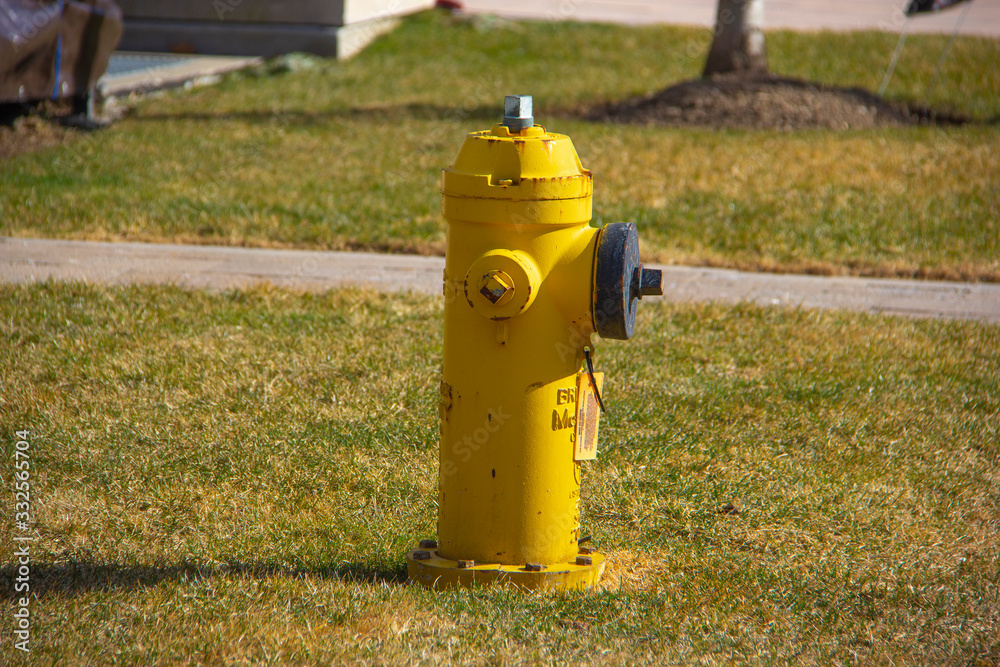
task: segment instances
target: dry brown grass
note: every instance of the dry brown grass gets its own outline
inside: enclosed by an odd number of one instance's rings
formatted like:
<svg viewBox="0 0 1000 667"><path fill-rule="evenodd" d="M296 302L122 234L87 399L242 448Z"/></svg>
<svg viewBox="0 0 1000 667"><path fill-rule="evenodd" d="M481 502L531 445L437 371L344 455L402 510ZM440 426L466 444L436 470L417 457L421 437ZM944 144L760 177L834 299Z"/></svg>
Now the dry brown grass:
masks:
<svg viewBox="0 0 1000 667"><path fill-rule="evenodd" d="M149 664L707 664L996 664L1000 654L1000 492L998 327L761 308L647 304L632 342L600 344L598 362L608 379L600 457L584 477L584 529L609 556L600 590L589 593L527 594L505 588L435 593L405 584L401 555L419 538L434 535L437 383L441 306L433 299L347 291L312 296L267 288L216 294L147 287L109 289L54 284L3 288L0 303L0 419L5 433L30 428L37 541L32 548L32 651L27 664ZM12 547L0 543L0 588L11 606ZM0 529L10 534L12 516L4 511Z"/></svg>

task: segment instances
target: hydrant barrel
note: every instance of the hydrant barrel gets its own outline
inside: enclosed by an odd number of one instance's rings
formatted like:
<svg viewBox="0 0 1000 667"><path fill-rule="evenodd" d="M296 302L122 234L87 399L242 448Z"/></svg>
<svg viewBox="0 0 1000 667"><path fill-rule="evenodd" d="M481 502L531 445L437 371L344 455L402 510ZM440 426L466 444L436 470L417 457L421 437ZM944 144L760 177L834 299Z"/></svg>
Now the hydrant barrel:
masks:
<svg viewBox="0 0 1000 667"><path fill-rule="evenodd" d="M603 375L584 371L585 352L603 318L595 318L595 267L598 263L601 231L591 225L593 183L591 173L583 167L570 138L534 125L529 97L508 96L501 125L468 135L452 165L442 173L441 192L447 231L443 360L440 399L438 538L434 546L411 551L407 559L411 579L438 587L504 580L527 587L583 587L593 585L603 569L603 557L589 549L581 557L579 512L582 462L596 455L597 397ZM629 291L634 283L639 298L660 283L624 261ZM604 272L620 252L605 252Z"/></svg>

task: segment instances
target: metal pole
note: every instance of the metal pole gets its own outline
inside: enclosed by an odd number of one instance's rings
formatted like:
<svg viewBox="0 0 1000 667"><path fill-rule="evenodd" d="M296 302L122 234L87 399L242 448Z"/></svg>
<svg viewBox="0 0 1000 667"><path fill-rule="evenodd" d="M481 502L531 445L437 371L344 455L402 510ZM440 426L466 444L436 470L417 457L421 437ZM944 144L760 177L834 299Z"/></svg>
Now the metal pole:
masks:
<svg viewBox="0 0 1000 667"><path fill-rule="evenodd" d="M930 83L924 97L925 101L923 106L926 113L930 99L937 84L941 69L952 47L972 5L971 0L967 0L950 38L937 63Z"/></svg>
<svg viewBox="0 0 1000 667"><path fill-rule="evenodd" d="M885 74L881 85L878 92L878 97L883 97L886 90L891 80L893 74L901 51L905 42L909 25L909 18L905 17L902 31L896 47L894 51L889 65Z"/></svg>

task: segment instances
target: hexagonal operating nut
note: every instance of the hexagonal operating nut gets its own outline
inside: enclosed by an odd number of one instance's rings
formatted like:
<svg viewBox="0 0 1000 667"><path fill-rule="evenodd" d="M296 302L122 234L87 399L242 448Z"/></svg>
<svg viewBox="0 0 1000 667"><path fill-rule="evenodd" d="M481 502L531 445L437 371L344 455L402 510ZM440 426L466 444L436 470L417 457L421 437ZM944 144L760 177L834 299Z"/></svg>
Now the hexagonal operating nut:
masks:
<svg viewBox="0 0 1000 667"><path fill-rule="evenodd" d="M494 305L502 305L507 302L513 297L514 289L514 285L513 281L509 275L503 271L493 270L485 274L482 278L479 285L479 290L482 295Z"/></svg>
<svg viewBox="0 0 1000 667"><path fill-rule="evenodd" d="M512 132L519 132L524 129L534 127L533 108L533 100L531 95L510 95L505 96L504 105L503 125L507 126Z"/></svg>

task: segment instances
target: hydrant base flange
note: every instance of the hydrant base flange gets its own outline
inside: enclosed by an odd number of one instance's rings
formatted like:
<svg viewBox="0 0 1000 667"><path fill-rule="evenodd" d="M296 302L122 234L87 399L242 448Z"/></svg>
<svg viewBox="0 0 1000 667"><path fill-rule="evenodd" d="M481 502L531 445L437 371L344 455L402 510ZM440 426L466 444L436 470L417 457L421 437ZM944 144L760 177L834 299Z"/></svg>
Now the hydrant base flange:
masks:
<svg viewBox="0 0 1000 667"><path fill-rule="evenodd" d="M597 583L605 569L605 557L596 551L589 554L589 564L584 565L573 562L548 565L540 571L529 571L523 566L477 563L470 567L460 566L460 562L439 557L436 549L414 549L407 553L406 560L409 579L426 587L440 590L454 588L467 588L474 585L511 585L527 590L566 589L592 589ZM423 552L420 559L414 557L416 552Z"/></svg>

